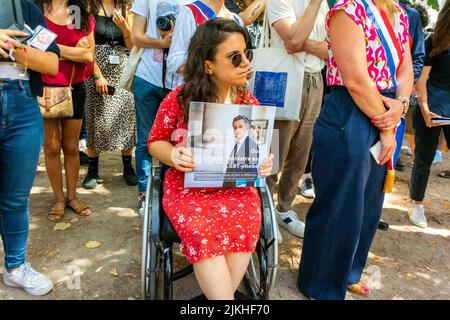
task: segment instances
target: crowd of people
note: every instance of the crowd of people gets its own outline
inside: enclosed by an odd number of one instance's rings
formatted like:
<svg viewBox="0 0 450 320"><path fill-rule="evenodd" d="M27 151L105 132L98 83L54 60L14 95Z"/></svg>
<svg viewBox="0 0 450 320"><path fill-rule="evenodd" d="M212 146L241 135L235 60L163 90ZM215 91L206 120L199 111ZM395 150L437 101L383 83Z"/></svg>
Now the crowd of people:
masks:
<svg viewBox="0 0 450 320"><path fill-rule="evenodd" d="M392 186L396 164L398 125L406 118L408 139L414 156L409 197L414 201L408 215L415 226L427 227L423 202L432 164L443 143L450 147L450 127L435 119L450 116L450 0L443 4L436 23L428 32L426 11L404 0L304 0L133 0L7 0L22 17L27 29L14 29L0 21L0 219L5 258L4 285L22 288L31 295L45 295L54 288L50 278L35 270L25 261L29 222L29 197L40 152L43 145L46 170L55 198L46 218L52 222L63 221L66 208L84 217L95 213L95 209L80 199L76 191L80 168L80 140L86 140L88 168L81 187L92 190L98 186L100 154L121 150L124 182L129 186L137 186L137 209L142 215L153 158L169 166L164 183L163 208L181 239L181 250L193 267L197 281L208 299L232 299L244 275L260 234L261 210L258 192L255 187L184 188L184 173L194 170L195 160L185 137L172 134L178 129L187 129L190 101L199 101L232 104L259 105L258 99L246 88L254 73L251 61L264 36L264 21L270 26L270 47L285 50L304 71L298 120L275 120L274 129L279 130L279 152L268 156L259 167L259 175L265 177L272 195L277 190L275 213L277 224L297 237L304 238L298 278L298 290L309 299L344 299L347 291L364 296L369 296L369 288L360 279L379 223L385 194ZM121 87L121 79L129 65L129 56L134 47L144 49L135 70L131 90ZM300 186L302 195L314 199L303 223L292 207ZM69 100L72 109L69 116L48 116L49 102L63 108ZM47 33L41 42L29 41L28 29ZM380 140L381 146L380 158L375 160L369 149ZM279 173L273 170L274 157L279 161ZM61 153L64 157L65 191L61 159ZM442 171L439 175L448 179L450 171ZM279 230L276 241L283 242ZM132 161L133 148L135 152L135 168Z"/></svg>

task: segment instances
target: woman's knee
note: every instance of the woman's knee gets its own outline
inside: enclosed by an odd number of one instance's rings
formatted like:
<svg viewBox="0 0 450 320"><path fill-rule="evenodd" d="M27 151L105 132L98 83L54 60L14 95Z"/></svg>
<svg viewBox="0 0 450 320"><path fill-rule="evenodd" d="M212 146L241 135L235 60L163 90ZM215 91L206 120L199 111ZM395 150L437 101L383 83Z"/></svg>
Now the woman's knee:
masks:
<svg viewBox="0 0 450 320"><path fill-rule="evenodd" d="M51 158L55 157L59 157L61 153L61 145L60 141L52 139L53 140L45 140L44 143L44 153L46 157L51 157Z"/></svg>
<svg viewBox="0 0 450 320"><path fill-rule="evenodd" d="M75 142L77 143L71 142L63 141L62 146L63 151L65 156L72 157L78 156L79 154L78 141Z"/></svg>

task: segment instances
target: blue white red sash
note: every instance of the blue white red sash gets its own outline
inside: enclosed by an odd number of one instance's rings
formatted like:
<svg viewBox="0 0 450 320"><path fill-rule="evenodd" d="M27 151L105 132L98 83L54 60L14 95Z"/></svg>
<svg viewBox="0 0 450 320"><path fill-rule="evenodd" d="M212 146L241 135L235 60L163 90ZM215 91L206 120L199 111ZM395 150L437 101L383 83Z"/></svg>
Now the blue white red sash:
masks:
<svg viewBox="0 0 450 320"><path fill-rule="evenodd" d="M200 1L196 1L192 3L187 5L186 5L191 11L193 13L197 26L198 26L208 20L216 18L216 14L215 13L212 9L202 2Z"/></svg>
<svg viewBox="0 0 450 320"><path fill-rule="evenodd" d="M378 9L375 4L374 0L361 0L365 8L369 18L373 23L376 29L386 53L388 65L391 75L395 91L397 86L396 79L396 72L403 61L403 57L398 39L397 38L395 32L388 19L384 11Z"/></svg>
<svg viewBox="0 0 450 320"><path fill-rule="evenodd" d="M387 63L391 76L395 92L397 88L396 72L399 68L403 60L403 55L401 50L399 41L396 36L394 29L390 23L387 16L383 10L379 10L376 6L374 0L361 0L364 6L369 18L373 23L376 29L387 57ZM394 180L394 169L400 153L406 126L406 121L402 117L395 130L395 135L397 146L392 158L387 162L387 176L385 181L384 192L391 192Z"/></svg>

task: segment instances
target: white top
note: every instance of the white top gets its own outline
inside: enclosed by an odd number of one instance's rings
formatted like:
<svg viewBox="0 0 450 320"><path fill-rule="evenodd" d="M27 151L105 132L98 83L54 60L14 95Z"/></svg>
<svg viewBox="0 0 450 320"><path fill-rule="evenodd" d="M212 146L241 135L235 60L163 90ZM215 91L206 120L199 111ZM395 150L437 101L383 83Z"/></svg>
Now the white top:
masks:
<svg viewBox="0 0 450 320"><path fill-rule="evenodd" d="M268 20L271 27L271 46L278 48L285 48L283 41L272 26L277 21L286 18L291 18L298 20L304 13L309 4L310 0L267 0L266 4ZM329 7L326 1L322 1L321 6L317 15L315 23L311 33L309 39L317 41L326 41L326 29L325 25L327 12L329 11ZM325 60L311 54L307 54L304 52L294 53L299 59L305 61L305 71L310 73L315 72L320 72L325 64Z"/></svg>
<svg viewBox="0 0 450 320"><path fill-rule="evenodd" d="M152 38L161 39L160 35L156 27L156 21L157 17L169 14L174 14L176 17L176 24L178 24L178 14L183 5L192 2L188 0L135 0L132 7L131 12L138 15L146 17L148 10L147 4L150 3L150 15L147 19L147 29L146 34ZM143 53L137 67L136 73L135 75L158 87L162 88L163 49L158 49L146 48ZM183 82L181 75L177 75L172 73L168 70L166 74L166 88L173 89Z"/></svg>
<svg viewBox="0 0 450 320"><path fill-rule="evenodd" d="M7 62L0 62L0 79L17 80L29 80L29 75L28 70L25 74L25 70L23 65L18 64L14 67L13 63Z"/></svg>
<svg viewBox="0 0 450 320"><path fill-rule="evenodd" d="M176 73L179 68L183 65L187 58L189 44L191 38L197 29L197 25L193 14L191 10L187 7L183 7L180 11L175 26L173 35L172 42L167 60L168 71L172 73ZM245 26L241 18L237 15L233 13L234 18L237 23L243 27Z"/></svg>

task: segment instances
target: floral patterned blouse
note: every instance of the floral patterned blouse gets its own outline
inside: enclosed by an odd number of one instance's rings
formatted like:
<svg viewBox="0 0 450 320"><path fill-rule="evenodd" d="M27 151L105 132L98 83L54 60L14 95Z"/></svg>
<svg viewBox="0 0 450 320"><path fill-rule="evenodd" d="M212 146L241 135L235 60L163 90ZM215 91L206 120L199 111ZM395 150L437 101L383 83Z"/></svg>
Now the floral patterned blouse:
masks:
<svg viewBox="0 0 450 320"><path fill-rule="evenodd" d="M368 68L367 69L370 77L375 83L379 91L394 88L392 77L387 61L386 52L383 46L377 31L371 19L369 19L364 6L360 0L338 0L332 9L328 12L326 23L327 33L329 33L331 15L338 10L344 10L347 15L362 29L365 35L366 56ZM408 29L408 18L402 7L396 4L398 11L394 14L395 22L393 28L400 45L402 55L404 55L405 50L409 50L408 43L409 36ZM344 85L343 81L338 69L331 47L329 37L327 39L328 43L327 80L327 85Z"/></svg>

